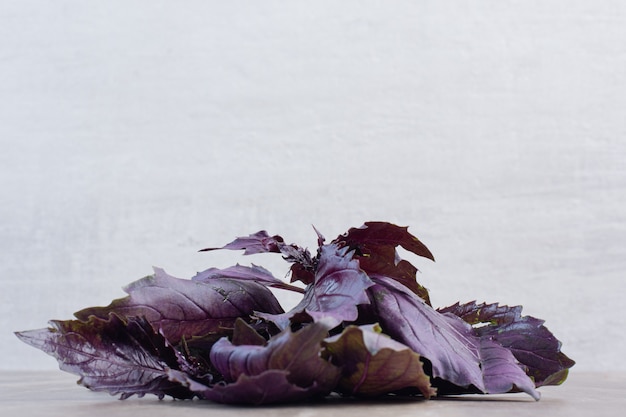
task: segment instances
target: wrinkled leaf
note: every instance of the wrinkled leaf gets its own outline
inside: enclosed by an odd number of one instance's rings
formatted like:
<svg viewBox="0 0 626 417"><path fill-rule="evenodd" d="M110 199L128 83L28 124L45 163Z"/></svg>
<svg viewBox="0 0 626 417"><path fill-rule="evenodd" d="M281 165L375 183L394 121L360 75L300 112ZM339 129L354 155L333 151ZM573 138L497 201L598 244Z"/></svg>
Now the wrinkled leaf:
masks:
<svg viewBox="0 0 626 417"><path fill-rule="evenodd" d="M168 395L178 398L192 398L194 394L179 384L169 381L167 373L169 369L179 369L181 357L167 342L163 336L155 332L147 321L141 318L131 318L126 322L113 314L106 320L92 317L86 322L76 320L60 321L50 321L50 328L20 332L16 335L24 342L39 349L56 358L59 363L60 369L80 376L79 384L95 391L106 391L113 395L121 394L121 399L134 395L155 394L161 398Z"/></svg>
<svg viewBox="0 0 626 417"><path fill-rule="evenodd" d="M257 314L257 316L273 322L281 329L289 328L290 321L294 316L304 313L317 321L325 319L334 321L336 326L343 321L349 322L357 320L358 314L358 305L370 303L366 291L373 283L369 277L360 269L358 260L353 259L353 253L346 247L340 248L335 245L325 245L320 248L320 255L316 271L314 282L306 287L303 298L300 303L287 313L277 315L273 314Z"/></svg>
<svg viewBox="0 0 626 417"><path fill-rule="evenodd" d="M290 382L306 389L315 382L323 389L330 391L336 383L339 373L337 368L320 357L321 343L328 333L329 326L324 323L313 323L295 332L288 329L270 339L266 346L252 345L235 345L226 338L222 338L212 347L210 356L211 362L223 377L226 382L234 382L242 375L253 376L258 375L270 369L288 371L288 378Z"/></svg>
<svg viewBox="0 0 626 417"><path fill-rule="evenodd" d="M438 310L442 313L454 314L472 325L487 323L489 325L476 327L475 332L480 338L488 338L509 349L518 361L527 367L527 374L533 378L536 386L553 385L558 385L566 379L568 370L576 363L560 351L561 343L556 338L544 325L544 321L530 316L521 316L522 306L516 306L512 307L499 305L498 303L488 304L484 303L478 304L474 301L462 305L458 303Z"/></svg>
<svg viewBox="0 0 626 417"><path fill-rule="evenodd" d="M123 317L144 316L156 329L160 329L171 343L176 344L184 337L188 338L210 334L228 334L238 317L249 317L255 310L275 314L283 312L277 300L268 288L253 281L228 278L215 278L205 282L180 279L168 275L161 269L155 268L155 274L137 281L127 286L125 290L129 295L125 298L114 300L108 307L94 307L81 310L74 315L79 319L86 320L92 315L104 319L112 312Z"/></svg>
<svg viewBox="0 0 626 417"><path fill-rule="evenodd" d="M329 362L321 358L321 344L328 333L329 327L324 323L313 323L295 332L287 330L270 339L266 345L253 344L249 345L231 343L227 338L223 338L213 345L210 356L213 365L225 380L212 386L196 382L183 372L170 372L170 378L181 383L203 398L226 403L239 403L262 404L293 401L328 394L336 385L340 375L340 370ZM252 329L240 323L244 327L238 327L233 337L238 340L249 339ZM246 332L245 336L238 335L240 331Z"/></svg>
<svg viewBox="0 0 626 417"><path fill-rule="evenodd" d="M324 355L330 358L333 363L342 368L342 377L339 382L338 389L342 393L350 395L378 395L396 392L402 389L416 388L426 399L435 394L435 390L431 388L429 376L424 373L420 356L408 347L382 334L379 326L371 325L367 326L347 326L342 333L326 340L324 344L325 349Z"/></svg>

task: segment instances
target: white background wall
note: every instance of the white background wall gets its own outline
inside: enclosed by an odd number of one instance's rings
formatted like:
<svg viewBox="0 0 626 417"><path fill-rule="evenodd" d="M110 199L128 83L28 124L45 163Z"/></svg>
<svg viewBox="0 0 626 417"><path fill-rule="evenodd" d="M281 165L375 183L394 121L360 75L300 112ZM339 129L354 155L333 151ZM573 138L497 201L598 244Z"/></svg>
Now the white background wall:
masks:
<svg viewBox="0 0 626 417"><path fill-rule="evenodd" d="M74 311L124 296L121 286L150 273L153 264L183 278L211 266L258 263L282 277L289 267L274 255L243 258L237 253L197 253L199 248L223 244L238 236L264 229L307 247L316 245L312 223L330 239L367 220L384 220L407 226L431 248L438 262L415 260L436 307L471 300L525 305L525 313L546 319L548 327L564 342L564 351L579 363L573 370L626 369L623 359L626 250L626 4L622 1L386 1L299 2L19 1L0 2L0 368L57 369L55 360L17 340L12 331L45 327L48 319L70 319ZM288 306L296 300L279 293Z"/></svg>

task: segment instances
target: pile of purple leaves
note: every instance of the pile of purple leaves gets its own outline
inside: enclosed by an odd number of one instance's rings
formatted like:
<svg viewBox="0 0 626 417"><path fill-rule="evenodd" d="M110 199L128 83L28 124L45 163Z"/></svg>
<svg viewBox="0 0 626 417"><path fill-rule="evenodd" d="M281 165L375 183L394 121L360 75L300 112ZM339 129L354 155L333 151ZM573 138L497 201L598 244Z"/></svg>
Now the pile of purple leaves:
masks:
<svg viewBox="0 0 626 417"><path fill-rule="evenodd" d="M349 230L329 243L319 234L316 254L263 231L236 240L218 249L245 250L244 255L268 252L279 253L290 264L291 283L298 281L305 285L296 286L278 279L263 267L237 265L224 269L210 268L189 279L176 278L159 269L124 288L128 296L103 307L86 308L75 313L76 320L51 321L48 328L15 333L21 340L55 357L63 370L80 376L79 383L93 391L105 391L123 398L148 394L185 399L198 398L224 403L260 404L311 400L329 395L356 396L406 395L421 398L460 394L524 392L539 400L538 386L562 384L574 362L560 351L561 344L538 318L521 315L521 307L471 302L433 309L427 289L416 281L416 268L398 255L397 247L434 261L431 251L405 228L384 222L371 222ZM302 301L286 313L269 288L278 288L302 293Z"/></svg>

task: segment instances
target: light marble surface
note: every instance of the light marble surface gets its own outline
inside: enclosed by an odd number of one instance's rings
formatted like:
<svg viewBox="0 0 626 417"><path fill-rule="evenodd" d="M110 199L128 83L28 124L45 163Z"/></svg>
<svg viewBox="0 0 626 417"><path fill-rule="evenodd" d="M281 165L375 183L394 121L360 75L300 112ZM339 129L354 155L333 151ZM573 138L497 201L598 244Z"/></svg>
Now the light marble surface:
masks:
<svg viewBox="0 0 626 417"><path fill-rule="evenodd" d="M95 393L74 385L76 377L62 372L2 371L0 375L0 415L38 417L62 416L66 417L83 416L97 417L104 416L160 417L177 414L189 417L210 415L214 417L229 416L280 417L353 416L365 414L369 417L388 416L392 414L396 417L413 416L456 416L488 417L493 416L521 417L525 416L610 417L622 415L626 404L623 388L626 383L626 373L573 373L563 386L541 388L542 398L538 403L523 394L511 394L484 396L468 396L429 400L383 399L368 401L361 401L333 398L320 403L256 407L239 407L222 405L203 401L175 401L170 399L158 400L154 395L122 401L103 393Z"/></svg>

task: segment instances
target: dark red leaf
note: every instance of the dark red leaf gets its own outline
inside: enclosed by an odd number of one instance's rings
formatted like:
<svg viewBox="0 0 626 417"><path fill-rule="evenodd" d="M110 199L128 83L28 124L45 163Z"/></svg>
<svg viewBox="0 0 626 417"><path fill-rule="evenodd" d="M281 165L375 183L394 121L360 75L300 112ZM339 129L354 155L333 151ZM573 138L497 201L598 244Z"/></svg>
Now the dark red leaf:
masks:
<svg viewBox="0 0 626 417"><path fill-rule="evenodd" d="M329 358L335 364L342 368L342 377L339 382L338 391L348 395L381 395L412 388L416 389L426 398L435 395L435 390L431 388L429 376L424 373L420 356L408 347L382 334L379 325L370 325L366 326L348 326L339 334L323 342L325 347L324 356Z"/></svg>
<svg viewBox="0 0 626 417"><path fill-rule="evenodd" d="M400 246L409 251L419 256L425 257L434 261L433 255L421 241L408 232L408 227L402 227L386 222L366 222L362 227L349 229L346 233L337 237L332 243L342 242L353 248L357 248L370 247L374 248L381 247L395 247Z"/></svg>
<svg viewBox="0 0 626 417"><path fill-rule="evenodd" d="M370 276L378 275L392 278L408 288L430 305L428 290L416 281L417 269L409 262L400 258L396 249L399 246L417 255L433 260L434 258L426 246L414 236L408 232L408 228L398 226L384 222L368 222L359 228L352 228L344 234L336 238L333 242L341 245L345 245L354 250L363 270Z"/></svg>

